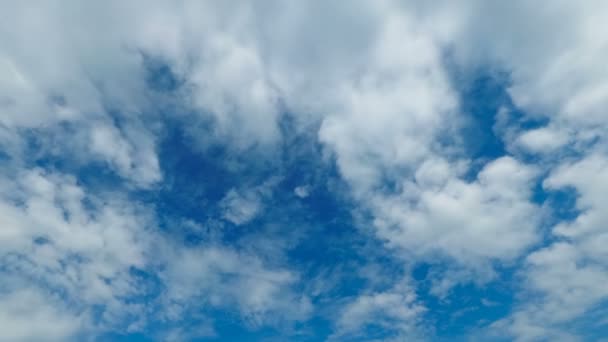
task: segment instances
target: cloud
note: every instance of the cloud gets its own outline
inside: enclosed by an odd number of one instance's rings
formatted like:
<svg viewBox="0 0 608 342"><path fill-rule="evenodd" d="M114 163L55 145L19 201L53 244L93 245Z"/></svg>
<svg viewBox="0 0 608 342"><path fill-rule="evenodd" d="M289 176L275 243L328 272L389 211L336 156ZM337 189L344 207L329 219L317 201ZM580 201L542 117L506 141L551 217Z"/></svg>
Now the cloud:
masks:
<svg viewBox="0 0 608 342"><path fill-rule="evenodd" d="M575 145L601 137L600 130L606 123L603 113L606 102L606 71L602 66L602 61L607 54L603 11L606 3L593 2L583 6L566 2L560 2L541 8L532 7L523 1L517 1L509 5L474 2L459 8L461 15L451 30L453 44L459 46L453 50L464 65L472 67L482 64L506 71L510 78L509 93L515 105L522 110L529 119L541 120L546 119L549 124L540 130L531 131L523 130L520 140L535 153L542 147L558 147L568 141ZM501 13L501 20L487 20ZM562 25L566 19L571 25ZM520 25L511 25L515 20Z"/></svg>
<svg viewBox="0 0 608 342"><path fill-rule="evenodd" d="M167 270L162 275L168 287L168 292L164 299L179 312L198 309L201 304L213 308L237 308L242 319L248 324L254 327L303 320L310 314L312 307L308 299L292 292L291 287L297 280L297 275L291 271L267 265L255 255L240 253L231 249L217 246L206 246L191 249L178 247L170 258ZM179 319L184 314L180 314L169 319Z"/></svg>
<svg viewBox="0 0 608 342"><path fill-rule="evenodd" d="M507 143L513 143L540 160L539 164L549 175L542 184L547 192L569 190L575 190L577 215L572 219L564 219L557 212L551 233L553 242L527 256L522 272L525 282L522 291L526 295L512 315L496 324L511 331L513 337L522 340L539 340L547 338L576 339L589 335L570 322L593 315L591 311L605 304L606 294L597 284L605 282L606 255L597 247L604 238L607 221L602 213L604 205L600 195L605 183L604 177L606 142L602 131L607 123L604 115L606 104L606 71L601 62L608 54L606 47L604 3L595 2L582 6L566 2L559 2L543 8L531 8L524 1L505 5L475 3L466 9L471 14L456 41L462 43L460 50L466 62L474 65L480 61L507 71L510 77L509 95L526 119L544 123L538 128L511 127L519 133L504 137ZM501 20L489 22L485 18L492 18L499 12Z"/></svg>
<svg viewBox="0 0 608 342"><path fill-rule="evenodd" d="M240 189L231 188L219 202L223 218L231 222L236 225L246 224L255 218L260 212L264 210L267 202L271 200L277 184L281 178L276 176L266 180L261 184Z"/></svg>
<svg viewBox="0 0 608 342"><path fill-rule="evenodd" d="M338 95L339 104L322 122L318 138L334 151L341 174L352 184L355 192L363 192L382 185L385 175L389 178L400 170L409 171L433 153L433 144L442 131L451 129L446 124L457 103L441 64L439 46L427 35L415 31L416 21L405 15L389 15L378 35L377 40L370 44L369 64L356 79L347 79L337 86L341 91ZM453 118L453 125L457 125L457 119Z"/></svg>
<svg viewBox="0 0 608 342"><path fill-rule="evenodd" d="M298 186L294 188L294 194L300 198L305 198L309 196L310 194L310 186L306 185L301 185L303 186Z"/></svg>
<svg viewBox="0 0 608 342"><path fill-rule="evenodd" d="M0 324L3 328L2 336L0 336L0 341L64 341L74 336L82 327L85 317L74 315L61 309L63 305L60 300L42 291L26 287L17 289L9 295L0 294Z"/></svg>
<svg viewBox="0 0 608 342"><path fill-rule="evenodd" d="M324 119L319 138L333 149L342 174L350 183L357 197L374 215L378 234L390 244L422 256L430 250L453 258L470 268L489 259L516 260L538 241L544 216L531 201L538 168L551 174L544 184L548 191L566 186L574 187L580 194L576 207L583 212L572 222L558 223L554 230L555 236L576 240L567 245L573 254L563 262L599 264L570 268L562 263L552 263L539 256L560 256L565 248L550 247L539 250L527 258L530 291L538 291L547 298L533 319L535 328L529 325L519 326L541 336L549 336L556 321L562 322L555 306L569 297L563 308L571 307L569 318L580 317L592 306L602 302L604 294L593 287L592 281L600 283L605 275L603 268L605 257L596 246L602 242L604 222L599 199L603 180L593 175L603 173L601 156L594 155L592 145L605 152L605 138L601 132L605 124L605 72L601 62L607 54L601 3L585 6L561 3L539 9L520 2L499 5L473 2L468 4L429 6L403 6L419 15L412 23L416 33L399 46L409 46L410 56L427 55L424 60L396 72L392 79L427 67L436 73L420 73L416 83L418 89L426 89L434 96L426 103L423 96L408 97L406 90L398 92L404 103L390 102L387 97L371 106L369 121L359 125L357 111L368 109L362 101L348 111L343 122L332 116ZM548 123L531 129L516 120L510 136L504 136L505 141L549 161L535 166L526 165L516 159L521 157L517 150L510 151L515 155L488 162L473 182L464 180L469 160L454 163L451 149L436 143L446 131L445 122L458 126L457 107L451 84L439 77L446 66L440 61L433 63L432 55L448 49L462 68L470 70L486 66L507 72L510 77L509 94L516 107L524 111L525 119ZM381 89L382 83L375 83L376 88L367 89L353 98L361 101L379 89L384 97L395 88ZM382 127L385 102L397 113L386 120L391 126ZM400 119L412 126L424 112L428 119L419 127L414 125L410 133ZM578 165L560 157L572 152L584 160ZM561 271L576 279L585 279L580 283L562 279ZM417 149L400 154L399 149L406 150L412 140ZM584 296L571 295L566 289L589 294ZM428 22L443 22L437 28L427 27ZM458 149L456 138L449 148ZM407 29L400 29L401 38L406 36ZM570 336L571 332L561 331L562 336ZM498 16L505 20L489 20ZM419 46L412 42L428 42Z"/></svg>
<svg viewBox="0 0 608 342"><path fill-rule="evenodd" d="M394 288L383 291L360 295L345 305L336 323L337 329L330 339L343 339L364 334L366 328L376 326L382 329L381 338L384 339L397 337L402 339L411 338L420 338L421 329L420 324L421 316L427 309L417 301L415 291L405 282L396 284Z"/></svg>
<svg viewBox="0 0 608 342"><path fill-rule="evenodd" d="M78 313L79 321L68 326L75 331L85 328L88 321L79 313L90 314L93 306L103 307L100 325L114 325L123 320L129 320L128 313L132 308L121 299L139 294L140 285L131 272L132 268L140 269L146 267L151 235L147 233L150 223L145 213L134 205L130 205L118 198L93 196L77 185L73 177L33 169L22 171L12 176L16 182L8 182L6 178L2 179L0 190L0 207L2 227L0 250L3 266L3 280L35 284L53 294L62 293L66 301L71 303L68 312L59 316L59 327L65 325L70 313ZM51 313L47 307L52 304L41 303L40 313L36 313L34 308L30 309L34 315L47 315ZM25 295L14 289L4 294L9 301L17 300L12 297Z"/></svg>
<svg viewBox="0 0 608 342"><path fill-rule="evenodd" d="M224 209L224 213L223 215L225 219L237 225L242 225L252 220L262 208L261 198L259 196L255 191L249 191L244 194L240 194L233 189L231 189L222 200L221 203Z"/></svg>
<svg viewBox="0 0 608 342"><path fill-rule="evenodd" d="M532 340L553 334L573 334L562 327L566 324L590 312L593 308L603 305L608 298L608 292L603 285L608 281L608 274L605 270L608 265L607 255L603 247L608 235L605 231L608 224L603 196L608 180L605 175L608 159L602 154L593 153L585 159L565 164L554 170L544 183L547 189L560 189L567 186L574 187L579 195L575 204L581 213L572 221L562 221L553 227L552 232L556 239L567 239L563 241L558 241L529 255L526 259L526 267L523 272L527 281L525 290L531 298L528 304L522 303L520 308L507 320L499 322L497 326L508 330L515 336L522 340Z"/></svg>
<svg viewBox="0 0 608 342"><path fill-rule="evenodd" d="M2 38L5 43L0 51L0 70L7 75L0 83L0 89L3 94L1 108L3 113L0 124L20 135L10 143L19 144L29 130L33 130L41 141L52 136L54 146L44 146L64 152L69 151L81 162L106 161L122 176L140 186L147 186L161 179L152 133L141 122L145 112L150 110L146 95L141 55L130 49L126 18L115 15L112 10L115 6L84 6L73 2L70 7L50 2L35 8L16 3L2 15ZM25 36L35 39L31 44L23 44L20 38ZM122 130L116 127L116 122L122 120L128 122ZM61 132L64 125L72 125L73 131ZM114 25L106 25L105 21L111 18ZM12 158L27 158L22 155L13 155ZM62 154L61 158L68 158L69 154ZM44 54L43 61L36 56ZM32 27L28 22L37 22Z"/></svg>
<svg viewBox="0 0 608 342"><path fill-rule="evenodd" d="M535 341L547 338L551 338L563 340L578 340L582 337L580 333L572 329L571 323L607 298L607 292L602 284L608 280L608 276L605 271L605 265L594 263L583 265L585 258L578 250L579 246L567 243L556 243L548 247L529 255L527 259L527 267L525 271L526 287L526 301L521 303L510 316L495 323L490 327L500 334L505 332L519 341Z"/></svg>
<svg viewBox="0 0 608 342"><path fill-rule="evenodd" d="M374 201L378 234L392 245L404 248L414 254L442 253L453 257L463 265L474 267L493 258L507 260L515 258L539 238L536 232L539 220L538 207L529 201L531 194L530 188L535 176L535 170L509 157L503 157L488 164L481 170L474 182L466 182L451 174L448 165L439 161L434 161L435 165L426 164L417 172L415 182L404 182L401 194L390 196L377 196Z"/></svg>
<svg viewBox="0 0 608 342"><path fill-rule="evenodd" d="M128 201L115 193L95 195L82 188L72 176L32 169L21 170L18 174L0 178L0 209L2 230L0 234L0 255L4 283L23 283L38 286L21 291L18 287L2 288L0 299L6 304L0 314L15 330L10 332L17 340L35 340L37 335L23 327L29 318L44 320L50 315L56 324L40 323L40 334L47 332L50 339L66 339L75 334L90 334L101 331L138 331L148 328L148 320L167 319L177 325L192 310L219 308L235 312L251 327L285 324L307 318L313 308L308 299L293 292L292 288L299 275L287 269L268 265L254 254L245 255L228 246L214 245L213 241L195 248L179 245L159 231L149 209ZM16 303L27 299L35 303L18 312ZM167 290L165 296L153 289L160 285ZM160 313L150 313L152 307L160 307ZM157 275L163 283L154 283Z"/></svg>
<svg viewBox="0 0 608 342"><path fill-rule="evenodd" d="M515 144L523 147L524 149L533 153L548 153L553 152L565 146L569 140L566 132L561 132L557 130L546 127L537 129L526 131L517 137Z"/></svg>
<svg viewBox="0 0 608 342"><path fill-rule="evenodd" d="M154 138L141 124L137 125L135 124L125 125L122 131L118 129L113 125L105 123L97 123L92 125L90 129L89 146L90 155L99 155L99 159L108 161L111 167L124 177L143 187L156 183L161 180L160 168L158 158L155 151L155 143Z"/></svg>

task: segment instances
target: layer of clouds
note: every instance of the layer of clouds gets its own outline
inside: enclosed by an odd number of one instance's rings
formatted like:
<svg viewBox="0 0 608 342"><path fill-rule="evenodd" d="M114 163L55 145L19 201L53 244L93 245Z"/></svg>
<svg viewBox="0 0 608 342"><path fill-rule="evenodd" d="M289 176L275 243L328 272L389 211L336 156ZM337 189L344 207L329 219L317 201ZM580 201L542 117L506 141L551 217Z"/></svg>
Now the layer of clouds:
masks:
<svg viewBox="0 0 608 342"><path fill-rule="evenodd" d="M199 314L215 309L233 312L252 328L267 325L288 325L297 320L303 320L310 314L311 304L306 297L295 294L292 287L298 279L298 274L283 267L269 265L265 260L254 255L245 255L229 246L219 245L212 241L197 247L188 247L178 244L159 230L151 210L116 193L93 194L81 187L73 176L49 172L36 168L0 176L0 259L2 263L0 294L0 322L4 330L2 339L23 341L46 340L65 340L107 331L141 331L149 328L150 320L170 322L179 329L184 317L191 317L193 310Z"/></svg>
<svg viewBox="0 0 608 342"><path fill-rule="evenodd" d="M289 114L300 127L319 127L317 139L333 159L360 210L371 215L371 233L406 264L437 257L457 265L468 276L444 280L444 295L454 283L492 278L492 264L522 261L523 294L538 293L540 300L517 306L513 314L493 326L524 340L572 334L557 327L603 303L608 295L598 284L606 283L607 256L603 249L608 221L603 201L607 160L606 132L608 35L605 2L593 1L582 4L560 1L540 5L519 1L498 4L479 1L426 4L390 1L337 3L233 2L106 2L99 4L54 1L38 4L14 3L0 15L0 146L10 162L0 179L0 253L8 278L31 285L22 290L8 286L0 295L0 324L13 326L12 338L27 340L39 337L21 328L19 317L35 316L46 336L62 340L84 328L91 306L104 305L105 311L96 326L114 326L146 309L120 299L138 295L143 287L131 271L161 265L168 267L161 275L168 289L162 304L170 312L187 312L190 297L218 308L235 307L253 326L266 324L281 315L303 321L313 310L306 296L292 293L298 273L225 246L181 247L154 233L153 208L140 208L118 194L92 195L73 175L29 166L34 158L26 149L33 135L42 145L37 152L43 157L72 159L80 165L101 165L136 187L151 189L163 179L158 152L158 102L169 102L184 112L175 113L201 145L217 140L237 153L281 147L281 119ZM454 66L469 72L485 67L509 74L508 94L525 119L540 123L530 130L508 108L494 114L509 154L490 161L475 161L465 154L459 130L464 123L458 92L445 61L452 57ZM347 305L337 325L341 335L352 331L373 314L379 323L396 321L395 326L409 327L419 314L410 286L396 286L388 292L362 294ZM571 221L557 223L550 232L552 243L542 248L544 211L532 201L536 185L546 173L544 192L574 188L579 215ZM222 199L223 218L236 225L249 223L264 212L264 192L258 188L234 188ZM146 57L165 63L179 85L161 95L146 83ZM14 311L21 300L41 309L35 313ZM48 289L66 294L68 305L43 294ZM149 253L162 248L162 260L151 263ZM306 198L306 188L298 187L295 195Z"/></svg>
<svg viewBox="0 0 608 342"><path fill-rule="evenodd" d="M8 288L3 288L2 297L9 302L16 301L15 296L34 301L49 298L32 307L24 303L23 309L34 315L51 315L52 297L57 304L61 293L66 306L63 310L57 307L57 328L78 331L89 329L94 306L102 308L99 326L114 325L132 319L131 315L138 312L137 305L126 304L122 299L139 294L142 286L130 271L146 267L151 237L149 231L150 225L148 215L136 206L128 204L118 196L100 197L87 194L71 176L46 172L40 169L23 170L0 180L0 206L2 227L0 253L3 267L2 276ZM24 293L13 283L36 286ZM15 315L14 319L29 319L25 316ZM76 323L69 323L67 317L74 317Z"/></svg>

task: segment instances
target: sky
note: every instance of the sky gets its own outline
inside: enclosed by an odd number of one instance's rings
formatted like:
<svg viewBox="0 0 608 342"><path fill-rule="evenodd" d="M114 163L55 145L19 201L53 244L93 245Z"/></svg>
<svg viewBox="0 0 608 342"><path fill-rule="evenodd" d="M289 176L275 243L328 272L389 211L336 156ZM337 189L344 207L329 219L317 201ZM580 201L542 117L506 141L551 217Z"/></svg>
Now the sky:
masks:
<svg viewBox="0 0 608 342"><path fill-rule="evenodd" d="M0 22L0 342L109 341L608 341L608 22L608 1L341 1L51 0L47 1L1 1Z"/></svg>

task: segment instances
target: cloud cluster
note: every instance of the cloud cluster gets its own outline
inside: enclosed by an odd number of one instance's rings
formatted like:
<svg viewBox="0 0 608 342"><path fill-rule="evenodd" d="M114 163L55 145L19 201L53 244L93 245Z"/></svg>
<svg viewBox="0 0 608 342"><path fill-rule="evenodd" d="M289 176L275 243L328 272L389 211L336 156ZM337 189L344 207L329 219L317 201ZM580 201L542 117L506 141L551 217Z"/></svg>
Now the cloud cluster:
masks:
<svg viewBox="0 0 608 342"><path fill-rule="evenodd" d="M329 338L337 340L356 337L364 333L366 328L375 326L383 329L379 334L380 340L421 339L423 335L419 325L422 313L426 310L424 306L418 303L415 292L406 282L401 281L388 290L365 294L359 296L345 306L336 324L338 330Z"/></svg>
<svg viewBox="0 0 608 342"><path fill-rule="evenodd" d="M142 288L132 271L146 267L151 236L149 232L150 222L145 212L115 196L96 196L86 193L71 176L46 172L40 169L31 169L2 178L0 190L0 210L2 214L2 238L0 246L3 280L2 297L7 303L2 316L11 317L17 334L46 334L45 329L35 332L19 331L20 321L30 319L25 313L30 312L34 317L47 318L49 333L58 339L67 338L71 334L94 328L91 324L97 320L100 326L119 324L134 319L131 315L138 313L137 305L126 304L122 299L137 295ZM20 304L24 314L14 310L20 298L25 300ZM95 306L100 309L101 316L93 319Z"/></svg>
<svg viewBox="0 0 608 342"><path fill-rule="evenodd" d="M35 340L42 337L59 340L105 330L139 331L147 327L149 319L179 322L188 314L219 308L236 312L250 325L278 324L305 319L310 311L310 304L305 296L298 296L292 292L292 286L299 276L294 272L269 265L260 256L244 254L230 247L211 242L194 248L179 245L159 231L153 214L148 208L129 201L116 193L95 195L82 188L72 176L47 172L38 168L0 178L0 212L2 216L2 230L0 243L3 283L0 289L0 299L4 304L0 310L1 325L12 328L3 335L9 340ZM26 329L26 322L32 319L37 329ZM160 313L149 312L154 307L160 308ZM167 289L159 293L153 290L159 287Z"/></svg>
<svg viewBox="0 0 608 342"><path fill-rule="evenodd" d="M556 224L551 228L550 237L553 242L527 256L522 275L526 280L524 290L526 299L510 318L496 325L507 327L516 339L535 340L555 336L568 339L581 332L574 327L567 327L567 323L592 314L592 310L601 308L606 298L606 292L597 285L606 279L606 255L598 249L608 226L602 214L604 205L599 194L605 182L602 176L606 162L606 142L604 133L606 122L606 71L601 61L608 55L604 3L592 1L581 6L561 1L542 8L531 8L525 2L516 2L508 6L486 4L472 11L474 20L469 21L486 23L482 18L501 17L505 20L491 23L492 31L472 27L462 32L475 38L467 44L476 46L466 58L470 58L474 53L509 72L511 79L509 93L515 105L525 112L525 119L544 123L538 128L529 128L514 119L504 138L512 153L519 157L533 156L549 176L542 182L546 192L571 191L576 194L576 216L572 219L561 218L557 212Z"/></svg>

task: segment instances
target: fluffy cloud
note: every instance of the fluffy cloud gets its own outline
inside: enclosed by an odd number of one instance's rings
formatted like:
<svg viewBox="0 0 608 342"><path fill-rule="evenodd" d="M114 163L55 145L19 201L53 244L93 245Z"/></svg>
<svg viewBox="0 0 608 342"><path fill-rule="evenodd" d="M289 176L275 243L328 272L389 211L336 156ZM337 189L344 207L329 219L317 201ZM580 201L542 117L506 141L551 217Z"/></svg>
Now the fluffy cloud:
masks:
<svg viewBox="0 0 608 342"><path fill-rule="evenodd" d="M554 336L574 339L581 332L568 323L587 315L605 303L606 293L599 284L606 281L606 254L598 247L605 238L607 224L601 192L605 186L606 145L604 132L606 124L606 72L602 61L608 56L605 19L605 3L591 2L582 6L566 2L558 2L542 8L531 8L524 2L516 2L507 6L486 4L470 9L473 17L470 23L484 22L483 18L492 18L500 11L502 20L488 24L492 29L480 29L477 25L464 30L464 35L475 37L466 43L475 46L461 50L467 53L467 61L474 55L492 65L497 65L510 73L511 81L509 92L515 104L525 111L526 118L546 122L543 127L530 129L519 127L520 123L514 123L513 131L519 132L505 137L508 142L544 161L541 165L550 174L543 184L547 192L572 190L577 194L575 219L567 220L559 217L551 233L556 242L538 250L527 257L523 277L527 280L523 290L528 296L510 318L496 325L509 328L514 336L522 340L538 340Z"/></svg>
<svg viewBox="0 0 608 342"><path fill-rule="evenodd" d="M417 171L415 181L404 181L402 193L392 196L379 196L374 199L378 235L394 246L402 247L414 254L422 254L441 253L449 255L468 267L476 267L492 258L507 260L515 258L538 239L539 208L530 202L531 187L535 174L534 169L524 165L509 157L505 157L493 161L482 169L474 182L466 182L450 173L450 167L445 161L429 161Z"/></svg>
<svg viewBox="0 0 608 342"><path fill-rule="evenodd" d="M508 72L511 79L509 93L517 106L533 119L547 119L548 123L543 129L532 132L522 130L522 142L534 152L544 149L562 146L570 139L575 144L603 138L601 131L606 124L605 108L608 97L606 93L606 72L602 62L608 54L605 19L605 3L598 1L589 2L582 6L564 1L539 8L521 0L508 5L474 2L459 9L466 21L461 21L452 32L454 42L462 45L455 50L466 63L473 66L482 63ZM500 13L500 19L488 22L488 18L495 18Z"/></svg>
<svg viewBox="0 0 608 342"><path fill-rule="evenodd" d="M511 321L508 326L508 330L520 340L534 340L541 337L556 335L571 335L565 327L569 323L587 312L608 297L608 292L603 285L608 281L608 275L605 271L606 264L602 261L588 261L585 251L575 244L563 243L556 243L551 246L534 253L527 257L528 266L526 279L529 283L529 290L538 295L535 299L530 299L529 304L525 304L510 317Z"/></svg>
<svg viewBox="0 0 608 342"><path fill-rule="evenodd" d="M123 20L113 20L113 29L108 31L105 23L114 16L112 6L96 8L74 3L70 6L53 2L35 6L16 4L2 14L2 25L0 35L5 43L0 50L0 70L4 76L0 82L2 115L0 121L3 128L20 133L11 140L9 145L19 144L27 132L34 131L39 139L53 137L55 146L43 147L76 154L78 160L85 163L92 161L107 161L117 173L139 185L146 186L160 180L160 173L152 134L144 125L138 124L149 103L146 99L144 75L140 54L128 50L136 48L129 45L128 38L120 33L128 31ZM115 125L116 121L126 121L125 126L121 129ZM66 124L73 128L68 131L61 131ZM28 156L13 154L12 158L24 158ZM27 44L22 37L29 37Z"/></svg>
<svg viewBox="0 0 608 342"><path fill-rule="evenodd" d="M396 283L392 289L360 295L344 307L337 321L337 329L330 339L342 339L356 337L370 327L379 327L383 330L379 336L381 340L394 339L420 339L422 330L420 326L421 316L426 309L417 300L415 292L406 282Z"/></svg>
<svg viewBox="0 0 608 342"><path fill-rule="evenodd" d="M407 16L395 14L388 17L376 40L369 46L371 50L369 64L356 79L349 79L340 84L339 107L333 111L323 120L319 133L319 139L335 151L338 165L343 176L352 183L356 192L367 192L370 188L381 186L386 177L393 177L400 172L410 171L427 156L433 153L433 146L441 131L449 131L451 125L457 125L456 121L448 124L456 107L456 100L451 90L441 64L439 48L429 35L415 31L415 21Z"/></svg>
<svg viewBox="0 0 608 342"><path fill-rule="evenodd" d="M74 336L82 329L84 317L75 316L60 309L63 305L61 300L41 291L25 287L14 291L8 296L0 295L0 324L4 329L0 341L64 341Z"/></svg>
<svg viewBox="0 0 608 342"><path fill-rule="evenodd" d="M0 208L2 228L0 250L3 266L3 278L9 283L16 282L36 284L40 288L56 294L62 293L70 304L65 314L58 315L59 327L68 326L73 330L84 329L89 321L84 319L96 305L102 308L101 325L118 323L122 319L128 320L128 311L134 309L120 299L135 295L140 291L138 280L132 276L131 270L146 267L146 254L149 248L149 220L144 212L118 198L100 198L86 193L76 182L74 178L66 175L47 173L39 169L21 171L11 177L17 182L8 182L6 177L2 179ZM18 289L4 289L5 300L12 302L16 300L14 296L25 296L34 301L43 295L37 292L21 293ZM52 313L49 308L51 302L40 302L40 313L29 307L34 315L48 315ZM79 322L67 322L70 315L79 318ZM15 318L26 318L18 314Z"/></svg>
<svg viewBox="0 0 608 342"><path fill-rule="evenodd" d="M180 100L196 113L195 118L202 126L210 119L214 135L223 141L228 140L231 148L246 149L259 144L267 147L279 139L278 119L281 110L279 93L270 78L258 38L258 21L256 5L234 2L230 6L217 3L201 3L194 1L184 1L177 7L163 1L146 11L142 20L137 20L133 26L132 44L146 53L167 63L177 78L183 81L183 91L179 92ZM194 135L204 134L193 125L192 130Z"/></svg>
<svg viewBox="0 0 608 342"><path fill-rule="evenodd" d="M607 238L608 218L605 214L606 210L604 196L608 182L606 175L608 161L603 154L594 153L582 160L563 165L554 171L544 182L544 186L549 189L559 189L572 186L579 195L575 204L580 213L573 221L561 222L554 226L552 232L557 239L563 239L537 251L528 256L524 276L527 281L527 290L531 298L528 304L523 304L509 319L495 323L495 328L507 329L520 340L534 340L548 336L568 336L572 334L562 327L568 323L596 308L608 299L608 292L604 285L608 280L608 261L604 246Z"/></svg>
<svg viewBox="0 0 608 342"><path fill-rule="evenodd" d="M223 309L236 307L246 323L254 327L277 324L307 319L312 307L306 296L298 296L292 292L291 287L297 280L297 275L285 269L270 267L255 255L242 253L227 248L208 246L207 247L190 249L178 248L170 259L167 271L162 274L169 289L164 300L170 303L171 312L178 315L169 319L178 319L182 317L180 313L200 309L200 305Z"/></svg>
<svg viewBox="0 0 608 342"><path fill-rule="evenodd" d="M527 129L514 113L500 112L512 125L504 137L517 159L521 150L547 161L538 166L551 174L544 184L547 191L572 186L579 194L576 207L582 212L573 222L561 222L552 230L556 237L570 239L571 243L559 244L539 250L527 258L526 278L530 280L526 289L544 297L541 303L514 313L511 328L522 329L520 337L533 339L550 336L558 324L582 315L603 302L606 294L595 285L604 282L606 254L599 252L605 226L601 201L604 152L590 152L598 149L605 152L606 76L602 61L607 57L603 4L595 3L582 6L563 2L538 9L524 3L492 4L474 2L466 4L442 4L438 6L404 6L418 15L414 39L401 45L412 44L409 50L418 53L449 48L458 64L470 70L483 66L506 71L510 77L509 93L516 106L525 111L525 119L547 123L539 128ZM333 147L343 176L350 181L361 200L375 215L378 234L393 246L403 247L411 253L418 254L431 250L453 257L469 267L489 259L512 260L523 255L539 239L543 216L531 201L535 178L534 167L526 166L512 157L504 157L488 163L473 182L466 181L460 163L435 161L437 154L445 156L450 150L437 145L438 134L445 133L445 128L432 122L459 124L457 116L450 119L449 113L455 110L455 103L450 101L449 83L433 82L433 73L421 73L416 85L423 90L426 85L433 96L426 107L415 106L426 97L408 98L406 90L400 93L404 105L384 100L375 105L373 120L364 124L359 131L345 131L358 123L355 114L342 124L330 116L321 127L320 139ZM411 106L416 114L427 113L426 118L438 117L442 120L428 121L410 133L399 124L402 117L409 124L417 122L417 116L396 109ZM367 138L377 137L374 129L381 120L385 102L397 113L389 120L390 126L379 130L381 139L367 144ZM396 141L395 127L409 139L416 139L416 150L405 154L406 160L392 148L391 141L400 148L407 148L408 140ZM434 70L443 70L444 64L427 57L418 65L408 65L407 71L423 68L426 62ZM396 194L386 189L374 190L378 180L398 183ZM412 41L425 40L432 49L414 48ZM581 163L560 159L569 153L576 155ZM445 23L435 28L426 25L433 19ZM352 137L353 141L342 143L337 137ZM373 89L355 97L363 100ZM366 107L359 103L349 114ZM560 331L562 337L572 332Z"/></svg>

